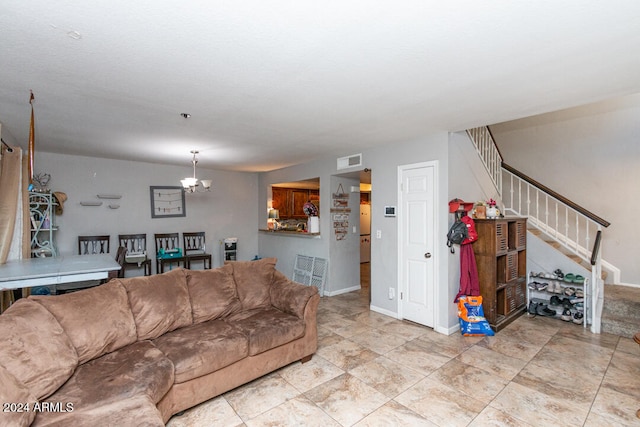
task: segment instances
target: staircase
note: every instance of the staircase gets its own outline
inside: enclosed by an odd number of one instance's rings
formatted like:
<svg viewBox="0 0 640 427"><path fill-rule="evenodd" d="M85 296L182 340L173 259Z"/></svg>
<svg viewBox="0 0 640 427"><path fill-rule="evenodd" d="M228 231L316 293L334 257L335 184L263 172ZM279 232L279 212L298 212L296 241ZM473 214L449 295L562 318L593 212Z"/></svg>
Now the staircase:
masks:
<svg viewBox="0 0 640 427"><path fill-rule="evenodd" d="M466 130L468 135L474 144L477 152L494 184L504 206L503 213L527 217L529 226L533 227L530 231L577 263L591 273L590 277L588 305L590 314L591 331L594 333L607 332L628 336L640 330L640 317L630 321L631 325L625 325L623 319L629 319L634 310L640 315L640 288L637 296L626 294L634 291L622 286L605 289L613 295L607 295L606 312L604 297L604 280L607 276L607 271L612 272L612 278L615 284L619 279L621 271L601 258L600 245L603 229L609 226L608 222L527 176L505 164L488 126ZM639 330L630 332L634 328Z"/></svg>

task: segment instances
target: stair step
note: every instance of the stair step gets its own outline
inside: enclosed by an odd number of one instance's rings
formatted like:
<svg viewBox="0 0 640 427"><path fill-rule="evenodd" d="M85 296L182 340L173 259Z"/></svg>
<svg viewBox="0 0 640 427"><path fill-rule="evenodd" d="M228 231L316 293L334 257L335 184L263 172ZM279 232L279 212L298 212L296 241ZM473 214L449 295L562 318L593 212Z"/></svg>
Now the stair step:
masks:
<svg viewBox="0 0 640 427"><path fill-rule="evenodd" d="M628 338L632 338L634 334L640 331L637 319L631 321L627 318L618 316L605 318L604 315L601 322L601 332L620 336Z"/></svg>
<svg viewBox="0 0 640 427"><path fill-rule="evenodd" d="M636 333L640 331L640 288L617 285L605 285L604 290L604 296L601 329L604 332L631 338Z"/></svg>

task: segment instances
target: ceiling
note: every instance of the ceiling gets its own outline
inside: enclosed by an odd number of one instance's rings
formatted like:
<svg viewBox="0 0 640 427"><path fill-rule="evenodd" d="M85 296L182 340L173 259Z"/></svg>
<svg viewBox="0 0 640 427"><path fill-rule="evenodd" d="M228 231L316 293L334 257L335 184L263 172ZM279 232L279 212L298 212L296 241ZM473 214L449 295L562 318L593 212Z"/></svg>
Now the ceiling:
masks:
<svg viewBox="0 0 640 427"><path fill-rule="evenodd" d="M72 0L61 2L46 0L3 0L0 7L0 120L5 141L11 137L26 149L29 130L29 90L34 90L36 126L36 151L40 151L190 166L192 149L200 150L198 167L248 171L265 171L329 156L356 154L365 148L415 139L435 131L453 131L515 119L640 92L640 4L637 0L591 1L582 0L519 2L489 0L441 1L262 1ZM180 113L192 114L187 120Z"/></svg>

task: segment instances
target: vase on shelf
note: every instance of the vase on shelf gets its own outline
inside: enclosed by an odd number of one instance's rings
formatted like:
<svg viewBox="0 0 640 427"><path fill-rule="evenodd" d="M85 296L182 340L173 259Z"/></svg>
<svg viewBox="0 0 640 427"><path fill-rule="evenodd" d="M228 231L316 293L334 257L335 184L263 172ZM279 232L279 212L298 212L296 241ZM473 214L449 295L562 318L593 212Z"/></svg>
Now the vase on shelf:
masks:
<svg viewBox="0 0 640 427"><path fill-rule="evenodd" d="M498 211L496 206L490 206L486 208L486 217L490 219L494 219L497 218L498 214Z"/></svg>

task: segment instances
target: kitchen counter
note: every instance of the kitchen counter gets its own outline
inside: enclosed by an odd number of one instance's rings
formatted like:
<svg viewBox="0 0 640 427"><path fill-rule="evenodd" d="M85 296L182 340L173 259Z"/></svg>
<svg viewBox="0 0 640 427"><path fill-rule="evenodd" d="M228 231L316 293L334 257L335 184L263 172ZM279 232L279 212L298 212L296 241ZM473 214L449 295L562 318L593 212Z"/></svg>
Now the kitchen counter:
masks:
<svg viewBox="0 0 640 427"><path fill-rule="evenodd" d="M320 238L321 233L310 233L299 231L295 231L279 230L275 231L266 229L259 229L259 233L260 232L264 234L276 235L286 237L290 237L313 238Z"/></svg>

